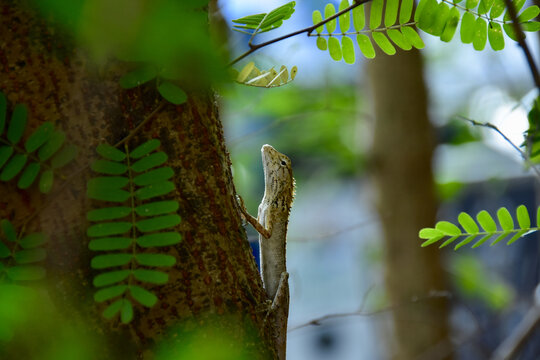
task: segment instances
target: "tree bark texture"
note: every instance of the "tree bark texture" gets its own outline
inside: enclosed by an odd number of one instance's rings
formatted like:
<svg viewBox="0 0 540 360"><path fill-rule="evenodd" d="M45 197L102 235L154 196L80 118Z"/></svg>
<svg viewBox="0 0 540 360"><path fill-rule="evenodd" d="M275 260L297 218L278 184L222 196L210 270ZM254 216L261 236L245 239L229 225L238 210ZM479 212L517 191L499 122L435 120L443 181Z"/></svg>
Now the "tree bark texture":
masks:
<svg viewBox="0 0 540 360"><path fill-rule="evenodd" d="M154 345L164 338L175 336L166 332L179 323L187 333L204 325L212 324L221 329L226 336L239 342L253 359L275 357L275 340L261 307L266 301L266 295L239 216L231 174L229 154L225 148L222 127L213 93L209 90L188 93L188 101L180 106L165 103L151 84L128 90L122 90L117 80L130 69L125 64L111 61L103 65L92 64L83 50L58 29L45 22L32 8L15 1L2 1L0 12L0 90L6 94L10 110L17 103L25 103L30 111L26 136L44 121L50 121L67 135L67 140L78 147L79 154L75 162L62 170L63 178L58 178L51 194L44 197L34 186L27 191L18 189L15 182L0 183L0 218L9 218L17 227L27 223L27 230L43 231L48 237L46 268L50 295L67 318L83 320L90 330L107 341L98 358L151 358ZM173 198L180 203L179 211L182 221L175 229L182 234L182 242L163 251L176 257L176 265L168 270L168 284L151 288L160 300L152 309L135 306L135 318L130 325L120 325L118 319L109 322L100 315L104 307L94 302L92 279L97 273L90 268L91 257L97 255L88 249L86 212L95 204L86 198L86 182L93 175L88 165L97 158L95 147L102 142L113 144L123 139L155 109L159 109L130 142L131 149L151 138L159 139L175 173L173 180L176 186Z"/></svg>
<svg viewBox="0 0 540 360"><path fill-rule="evenodd" d="M434 144L434 136L427 113L427 94L423 78L421 57L419 51L413 50L389 56L380 53L368 66L375 120L372 154L372 172L377 192L377 203L383 230L386 261L386 286L391 304L401 304L393 311L393 321L397 343L396 359L416 359L434 346L446 340L448 335L447 320L447 305L444 299L430 299L413 304L411 300L416 297L424 297L432 291L445 289L445 277L437 248L421 248L418 232L422 227L433 226L437 209L431 163Z"/></svg>

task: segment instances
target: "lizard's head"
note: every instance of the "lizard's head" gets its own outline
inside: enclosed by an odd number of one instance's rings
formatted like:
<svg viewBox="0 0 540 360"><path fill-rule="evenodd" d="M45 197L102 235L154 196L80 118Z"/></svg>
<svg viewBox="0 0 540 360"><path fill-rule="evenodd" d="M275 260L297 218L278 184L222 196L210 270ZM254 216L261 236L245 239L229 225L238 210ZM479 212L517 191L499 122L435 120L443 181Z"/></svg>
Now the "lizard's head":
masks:
<svg viewBox="0 0 540 360"><path fill-rule="evenodd" d="M270 145L266 144L261 148L263 166L264 170L266 188L265 189L265 194L274 198L282 198L287 204L289 208L294 194L294 181L290 159L285 155L277 151Z"/></svg>

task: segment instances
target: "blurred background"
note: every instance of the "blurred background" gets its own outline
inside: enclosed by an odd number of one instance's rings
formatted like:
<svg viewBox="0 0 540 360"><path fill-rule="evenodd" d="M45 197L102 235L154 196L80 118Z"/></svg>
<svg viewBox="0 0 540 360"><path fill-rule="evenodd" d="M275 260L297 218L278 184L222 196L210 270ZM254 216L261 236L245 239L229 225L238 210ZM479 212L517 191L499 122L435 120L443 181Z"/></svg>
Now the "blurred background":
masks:
<svg viewBox="0 0 540 360"><path fill-rule="evenodd" d="M267 89L234 85L220 89L223 121L233 162L235 184L253 215L264 192L260 148L267 142L291 158L297 185L296 196L290 220L287 253L291 290L288 344L288 359L479 359L488 358L517 325L532 305L534 289L539 280L539 251L537 234L528 235L511 246L452 249L420 248L419 229L442 219L455 222L461 210L473 215L484 208L492 214L503 205L512 212L520 203L535 210L538 182L524 166L519 153L495 131L473 126L463 118L495 124L515 145L521 145L527 125L527 114L536 95L524 56L516 43L506 38L505 50L497 52L487 48L481 53L455 39L449 44L421 33L426 46L419 56L397 55L388 60L379 53L374 60L367 60L357 51L356 65L332 61L327 52L317 50L315 39L300 35L262 49L235 66L239 70L250 60L260 69L299 66L295 81L283 87ZM327 1L298 1L293 17L275 33L257 35L256 43L311 25L312 10L323 11ZM280 1L257 2L234 0L219 3L227 20L270 10L284 3ZM540 358L540 332L536 332L520 353L519 359ZM230 33L231 59L247 50L248 35ZM537 59L538 39L532 33L527 39ZM425 88L402 74L424 75ZM256 233L248 227L255 255L258 247Z"/></svg>

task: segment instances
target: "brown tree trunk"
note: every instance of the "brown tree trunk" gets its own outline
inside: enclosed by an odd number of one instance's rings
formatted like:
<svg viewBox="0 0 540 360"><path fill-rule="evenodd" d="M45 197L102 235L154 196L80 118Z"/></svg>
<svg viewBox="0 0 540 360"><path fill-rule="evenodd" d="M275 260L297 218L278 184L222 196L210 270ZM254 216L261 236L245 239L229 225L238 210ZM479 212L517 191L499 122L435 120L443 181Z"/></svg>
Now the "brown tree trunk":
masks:
<svg viewBox="0 0 540 360"><path fill-rule="evenodd" d="M421 248L418 232L422 227L433 226L437 209L431 165L434 138L427 112L427 94L423 79L421 55L414 50L389 56L379 53L374 61L370 62L368 67L375 117L375 124L372 153L372 170L378 195L378 208L382 223L386 256L386 287L391 303L399 306L393 311L393 321L397 343L395 359L416 359L434 346L446 340L448 335L447 320L447 305L443 299L435 298L412 303L412 299L429 295L431 291L445 290L445 279L437 248ZM436 356L427 358L440 358Z"/></svg>
<svg viewBox="0 0 540 360"><path fill-rule="evenodd" d="M3 1L0 10L0 90L6 94L11 109L15 103L25 103L29 109L28 129L34 129L45 121L50 121L67 134L67 139L78 147L79 153L75 163L64 169L65 179L57 179L51 195L43 196L34 186L28 191L17 189L14 182L0 183L0 218L9 218L17 226L27 223L27 229L45 232L48 237L47 277L51 297L67 318L84 320L91 332L102 337L108 343L95 358L151 358L153 346L165 337L182 343L190 332L205 324L240 345L250 358L275 358L276 346L270 327L260 306L267 300L237 209L228 153L225 147L222 128L214 96L210 90L189 93L187 102L179 106L163 102L152 85L146 85L130 90L121 90L118 80L127 70L122 63L110 62L99 67L89 61L83 50L74 46L71 39L46 23L36 12L17 1ZM135 318L130 325L120 325L118 321L107 321L100 315L103 308L93 301L92 279L96 274L90 267L90 260L95 254L88 250L86 213L93 205L85 196L87 180L93 175L88 164L96 158L95 147L101 143L115 144L155 110L159 109L130 142L132 148L151 138L159 138L175 173L176 191L173 198L180 203L179 211L182 221L176 230L182 234L182 243L164 250L177 258L176 264L169 272L169 283L152 289L160 301L152 308L135 307ZM182 325L183 336L168 333L171 327Z"/></svg>

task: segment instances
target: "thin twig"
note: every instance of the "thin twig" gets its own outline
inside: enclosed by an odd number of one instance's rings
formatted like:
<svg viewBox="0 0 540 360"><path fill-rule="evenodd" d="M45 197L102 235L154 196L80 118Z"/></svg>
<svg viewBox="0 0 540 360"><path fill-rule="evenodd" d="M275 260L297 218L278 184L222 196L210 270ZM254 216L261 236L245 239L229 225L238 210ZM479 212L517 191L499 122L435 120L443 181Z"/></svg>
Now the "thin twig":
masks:
<svg viewBox="0 0 540 360"><path fill-rule="evenodd" d="M152 119L157 112L162 109L166 102L165 100L162 100L157 107L136 126L126 137L115 144L114 147L118 147L122 145L128 141L133 137L134 137L139 130L151 119Z"/></svg>
<svg viewBox="0 0 540 360"><path fill-rule="evenodd" d="M493 130L498 133L501 137L517 151L523 159L526 165L530 167L535 173L539 181L540 179L540 170L532 163L527 155L516 145L501 131L494 125L490 123L482 123L472 119L460 115L456 117L469 122L475 126L485 127Z"/></svg>
<svg viewBox="0 0 540 360"><path fill-rule="evenodd" d="M517 12L513 3L512 0L504 0L509 15L512 21L512 25L515 33L517 37L517 41L523 51L533 77L534 82L538 90L540 91L540 77L538 69L533 58L530 50L525 40L525 35L519 23Z"/></svg>
<svg viewBox="0 0 540 360"><path fill-rule="evenodd" d="M335 19L345 13L350 11L358 6L359 6L372 0L356 0L353 4L346 8L327 18L316 24L270 40L259 44L250 44L250 49L233 60L228 64L229 67L256 51L262 48L272 44L283 40L307 32L308 36L317 28L324 25L330 21Z"/></svg>

